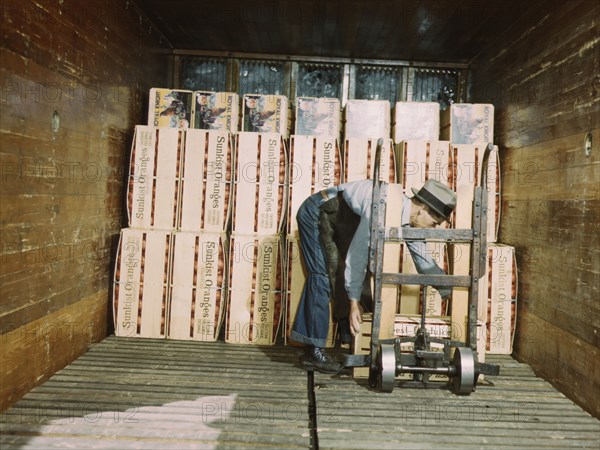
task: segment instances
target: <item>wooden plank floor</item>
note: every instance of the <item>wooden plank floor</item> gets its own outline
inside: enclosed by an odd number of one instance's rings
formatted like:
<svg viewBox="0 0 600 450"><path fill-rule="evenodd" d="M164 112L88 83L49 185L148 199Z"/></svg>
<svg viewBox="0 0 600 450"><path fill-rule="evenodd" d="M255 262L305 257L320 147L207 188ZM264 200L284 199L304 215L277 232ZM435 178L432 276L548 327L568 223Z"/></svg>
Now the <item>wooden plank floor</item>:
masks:
<svg viewBox="0 0 600 450"><path fill-rule="evenodd" d="M447 389L418 389L401 388L398 381L392 393L380 393L369 388L366 380L354 380L349 377L333 377L316 373L314 379L317 410L318 443L320 449L360 449L441 448L445 449L490 448L527 449L600 448L600 422L534 374L528 365L519 363L509 356L486 355L486 361L501 364L501 377L487 377L470 396L457 396Z"/></svg>
<svg viewBox="0 0 600 450"><path fill-rule="evenodd" d="M64 448L141 449L310 448L310 442L306 372L298 367L297 350L281 347L234 346L220 342L207 343L110 337L93 347L76 361L30 392L13 407L3 414L0 432L0 449Z"/></svg>
<svg viewBox="0 0 600 450"><path fill-rule="evenodd" d="M30 392L13 407L3 413L0 425L0 449L78 448L137 449L317 448L397 449L402 448L536 448L600 447L600 423L534 375L527 365L519 364L509 357L489 357L502 365L502 375L481 386L470 397L458 397L446 390L396 389L388 394L373 392L364 382L345 375L332 376L315 373L314 391L310 391L307 374L298 367L298 348L238 346L221 343L203 343L109 337L93 347L79 359ZM312 397L316 404L316 416L312 413Z"/></svg>

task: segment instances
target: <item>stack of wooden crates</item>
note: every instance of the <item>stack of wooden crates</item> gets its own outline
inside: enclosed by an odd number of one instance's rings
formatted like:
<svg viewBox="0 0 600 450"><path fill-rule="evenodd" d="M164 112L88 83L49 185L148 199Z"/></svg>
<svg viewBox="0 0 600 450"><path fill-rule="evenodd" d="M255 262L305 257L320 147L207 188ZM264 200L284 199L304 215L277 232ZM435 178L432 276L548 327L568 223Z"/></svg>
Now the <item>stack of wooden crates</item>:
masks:
<svg viewBox="0 0 600 450"><path fill-rule="evenodd" d="M296 218L301 203L311 194L340 183L373 178L376 140L384 138L379 178L390 183L387 225L397 225L404 195L412 196L411 188L418 189L431 177L455 189L459 202L448 227L470 228L473 191L484 169L488 171L489 202L487 275L480 282L479 315L481 352L511 353L515 326L516 270L513 248L496 243L500 212L500 175L497 147L486 169L480 165L486 143L493 142L493 105L454 104L440 114L438 103L398 102L392 110L386 100L349 100L342 111L338 99L297 97L294 107L294 122L287 97L274 95L244 95L241 99L233 92L196 92L168 89L151 89L148 124L136 126L131 153L127 202L128 227L122 230L114 277L114 314L116 335L210 341L220 338L231 343L272 345L280 336L288 343L305 279ZM449 303L444 302L434 288L427 288L424 299L416 286L385 287L395 320L394 336L414 335L421 309L426 307L431 335L465 340L467 291L456 287ZM427 251L448 273L469 274L469 246L429 243ZM405 246L388 242L385 251L385 271L415 273L415 267ZM352 348L357 354L368 350L370 323L366 314L362 334L356 338ZM334 345L335 321L331 321L328 346Z"/></svg>

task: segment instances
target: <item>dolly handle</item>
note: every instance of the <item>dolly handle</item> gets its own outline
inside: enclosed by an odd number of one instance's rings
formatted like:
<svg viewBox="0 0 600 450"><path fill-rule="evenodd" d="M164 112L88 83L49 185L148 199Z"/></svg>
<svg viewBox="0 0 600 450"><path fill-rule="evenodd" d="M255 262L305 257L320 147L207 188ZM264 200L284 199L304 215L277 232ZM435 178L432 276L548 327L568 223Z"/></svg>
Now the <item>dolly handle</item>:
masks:
<svg viewBox="0 0 600 450"><path fill-rule="evenodd" d="M384 141L383 138L379 138L377 142L374 165L374 176L373 174L374 185L379 179L380 165L382 149L383 149L383 145Z"/></svg>
<svg viewBox="0 0 600 450"><path fill-rule="evenodd" d="M487 184L488 172L487 168L490 155L494 148L493 143L488 143L485 149L482 161L481 169L482 171L482 176L480 182L480 186L487 192Z"/></svg>

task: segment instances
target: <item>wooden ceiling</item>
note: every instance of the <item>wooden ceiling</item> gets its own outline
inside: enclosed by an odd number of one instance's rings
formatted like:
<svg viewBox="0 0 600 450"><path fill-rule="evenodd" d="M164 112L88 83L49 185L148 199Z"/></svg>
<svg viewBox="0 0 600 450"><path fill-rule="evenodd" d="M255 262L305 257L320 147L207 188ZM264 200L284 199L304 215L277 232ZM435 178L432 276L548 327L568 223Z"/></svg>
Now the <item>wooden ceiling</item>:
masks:
<svg viewBox="0 0 600 450"><path fill-rule="evenodd" d="M341 58L374 59L451 63L468 63L492 40L509 29L513 22L531 8L539 8L542 14L544 0L274 0L132 0L163 34L174 49Z"/></svg>

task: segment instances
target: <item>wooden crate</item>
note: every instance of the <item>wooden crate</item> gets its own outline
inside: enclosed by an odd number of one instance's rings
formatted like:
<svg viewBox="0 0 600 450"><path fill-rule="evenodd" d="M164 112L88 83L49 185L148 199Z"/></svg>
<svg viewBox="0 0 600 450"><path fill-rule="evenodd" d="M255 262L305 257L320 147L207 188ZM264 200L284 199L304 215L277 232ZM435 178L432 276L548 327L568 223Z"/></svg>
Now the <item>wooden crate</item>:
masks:
<svg viewBox="0 0 600 450"><path fill-rule="evenodd" d="M287 97L279 95L245 94L242 101L242 131L250 132L269 133L275 133L280 134L285 138L289 138L291 127L291 120L290 105Z"/></svg>
<svg viewBox="0 0 600 450"><path fill-rule="evenodd" d="M233 152L231 135L225 131L210 131L195 129L188 129L185 134L185 146L182 154L181 173L181 204L179 210L178 229L182 231L198 232L202 230L214 232L221 232L227 229L231 211L233 176Z"/></svg>
<svg viewBox="0 0 600 450"><path fill-rule="evenodd" d="M480 317L486 324L488 337L486 351L490 354L511 354L516 326L517 278L517 269L515 251L514 247L500 244L488 244L486 274L480 281L478 312Z"/></svg>
<svg viewBox="0 0 600 450"><path fill-rule="evenodd" d="M237 136L234 179L234 198L232 224L233 233L247 234L258 233L267 235L276 234L283 230L287 208L287 182L288 168L285 142L280 134L267 133L240 132Z"/></svg>
<svg viewBox="0 0 600 450"><path fill-rule="evenodd" d="M142 230L127 228L121 230L114 275L113 296L113 312L115 331L116 336L131 337L166 338L166 328L168 309L168 282L171 265L171 248L172 244L171 233L167 231L151 230Z"/></svg>
<svg viewBox="0 0 600 450"><path fill-rule="evenodd" d="M135 129L131 153L127 197L128 225L133 228L174 230L177 225L179 193L179 171L181 148L184 131L173 128L161 128L138 125Z"/></svg>
<svg viewBox="0 0 600 450"><path fill-rule="evenodd" d="M227 236L223 233L188 233L178 232L173 235L173 247L172 268L169 286L169 324L167 337L171 339L203 341L215 341L218 337L222 322L224 307L226 299L227 244Z"/></svg>
<svg viewBox="0 0 600 450"><path fill-rule="evenodd" d="M343 176L344 182L356 181L373 178L377 139L365 138L349 138L347 137L344 142L343 153ZM384 139L380 163L380 180L392 183L396 182L396 160L393 148L393 143L391 139Z"/></svg>
<svg viewBox="0 0 600 450"><path fill-rule="evenodd" d="M240 113L239 108L240 100L238 94L233 92L223 92L195 91L193 94L194 99L193 106L193 115L194 119L192 127L197 129L216 130L224 131L234 134L238 132L239 128L239 117Z"/></svg>
<svg viewBox="0 0 600 450"><path fill-rule="evenodd" d="M440 114L440 139L444 140L448 140L453 144L465 144L470 145L477 144L486 146L489 143L494 142L494 106L491 104L477 104L455 103L451 105Z"/></svg>
<svg viewBox="0 0 600 450"><path fill-rule="evenodd" d="M386 100L358 100L354 99L347 101L344 112L344 135L346 139L350 138L371 139L377 140L379 138L389 139L391 135L390 103Z"/></svg>
<svg viewBox="0 0 600 450"><path fill-rule="evenodd" d="M147 123L149 126L177 128L187 128L192 126L193 120L193 95L192 91L186 90L162 88L151 88L149 96L148 119Z"/></svg>
<svg viewBox="0 0 600 450"><path fill-rule="evenodd" d="M438 102L397 102L394 108L392 118L392 137L395 143L399 143L402 141L438 141L440 129L440 110Z"/></svg>
<svg viewBox="0 0 600 450"><path fill-rule="evenodd" d="M286 271L285 300L286 304L284 320L285 332L285 344L295 345L294 341L289 340L289 336L291 332L296 316L301 296L306 278L302 255L298 239L288 238L286 242ZM333 312L332 303L330 303L330 309L329 330L326 342L326 347L332 347L335 345L336 325L333 319L332 312Z"/></svg>
<svg viewBox="0 0 600 450"><path fill-rule="evenodd" d="M396 157L396 177L399 183L401 183L408 195L412 197L412 193L411 188L420 189L428 179L434 179L446 185L451 186L453 182L452 173L453 166L452 161L453 154L450 150L450 145L448 141L416 141L403 141L395 145L394 150Z"/></svg>
<svg viewBox="0 0 600 450"><path fill-rule="evenodd" d="M458 336L465 335L465 330L461 325L453 323L450 317L427 317L425 326L431 337L443 339L449 338L453 335ZM403 315L399 314L394 317L393 332L389 330L382 330L380 335L382 339L394 337L410 337L415 335L420 325L421 320L419 316ZM352 354L369 354L372 334L372 313L365 313L360 328L360 333L353 337ZM477 356L479 362L485 362L486 328L483 322L478 322L477 329ZM358 378L367 378L370 369L366 367L353 368L353 377ZM431 375L431 381L447 381L448 377L441 375ZM414 345L405 342L400 349L407 352L414 350ZM439 344L432 344L432 350L443 351L443 346ZM396 379L411 379L413 375L407 374L402 374ZM480 380L484 379L480 375Z"/></svg>
<svg viewBox="0 0 600 450"><path fill-rule="evenodd" d="M225 341L229 343L271 345L275 343L282 316L283 266L282 242L279 235L267 235L252 234L248 235L232 234L230 238L229 262L228 304L226 316Z"/></svg>
<svg viewBox="0 0 600 450"><path fill-rule="evenodd" d="M298 234L296 219L297 211L304 200L314 193L329 187L340 184L341 180L341 156L338 141L335 137L325 136L299 136L293 135L290 140L290 163L289 192L287 222L287 235L297 240Z"/></svg>
<svg viewBox="0 0 600 450"><path fill-rule="evenodd" d="M341 128L341 114L340 101L336 98L297 97L296 100L294 135L323 136L333 137L339 139Z"/></svg>

